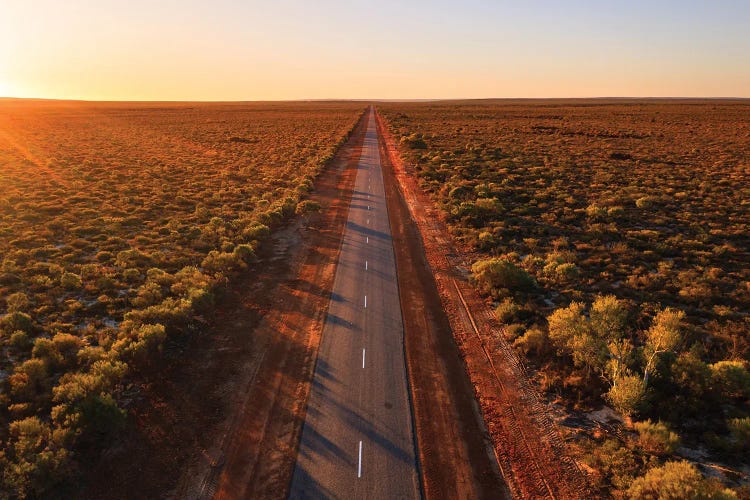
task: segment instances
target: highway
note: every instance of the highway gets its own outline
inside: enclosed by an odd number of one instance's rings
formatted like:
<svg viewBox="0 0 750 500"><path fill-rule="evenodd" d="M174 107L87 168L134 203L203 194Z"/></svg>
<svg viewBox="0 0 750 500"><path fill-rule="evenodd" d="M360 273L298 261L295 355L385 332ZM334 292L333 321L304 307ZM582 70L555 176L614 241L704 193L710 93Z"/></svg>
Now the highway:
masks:
<svg viewBox="0 0 750 500"><path fill-rule="evenodd" d="M377 499L420 498L420 491L404 353L403 324L399 300L393 244L386 205L375 118L370 108L368 128L357 170L355 184L313 378L310 396L289 496L294 499L308 498Z"/></svg>

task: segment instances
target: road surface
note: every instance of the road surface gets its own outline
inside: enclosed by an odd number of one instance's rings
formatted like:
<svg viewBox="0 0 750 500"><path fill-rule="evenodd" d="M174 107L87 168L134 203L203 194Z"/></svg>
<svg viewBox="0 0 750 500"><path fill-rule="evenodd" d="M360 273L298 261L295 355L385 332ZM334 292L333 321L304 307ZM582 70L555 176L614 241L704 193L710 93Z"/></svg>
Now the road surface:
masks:
<svg viewBox="0 0 750 500"><path fill-rule="evenodd" d="M379 499L420 498L420 491L404 354L403 324L399 300L393 245L386 206L375 119L371 108L366 136L356 175L356 180L316 365L296 464L290 490L290 498L374 498Z"/></svg>

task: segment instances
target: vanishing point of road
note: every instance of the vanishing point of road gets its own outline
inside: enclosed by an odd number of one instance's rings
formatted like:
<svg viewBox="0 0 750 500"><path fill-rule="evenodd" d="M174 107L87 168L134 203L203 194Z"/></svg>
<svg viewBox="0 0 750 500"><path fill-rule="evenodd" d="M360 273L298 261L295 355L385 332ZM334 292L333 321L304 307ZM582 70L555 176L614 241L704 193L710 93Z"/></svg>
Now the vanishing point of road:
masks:
<svg viewBox="0 0 750 500"><path fill-rule="evenodd" d="M366 135L357 169L356 180L317 360L289 498L379 498L420 498L420 492L411 409L404 356L404 337L393 246L387 211L374 111L371 107Z"/></svg>

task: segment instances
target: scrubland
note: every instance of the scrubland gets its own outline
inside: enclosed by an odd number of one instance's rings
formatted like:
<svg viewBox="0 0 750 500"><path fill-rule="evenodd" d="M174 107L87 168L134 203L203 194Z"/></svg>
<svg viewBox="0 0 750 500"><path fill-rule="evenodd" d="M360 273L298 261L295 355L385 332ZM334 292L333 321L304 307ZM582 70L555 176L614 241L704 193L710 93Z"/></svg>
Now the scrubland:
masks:
<svg viewBox="0 0 750 500"><path fill-rule="evenodd" d="M750 105L747 101L553 100L549 101L479 101L416 103L384 103L378 106L421 185L441 209L456 242L471 260L474 283L496 306L496 317L505 325L497 342L512 343L536 371L538 386L548 394L552 406L565 407L563 423L574 453L600 493L617 497L641 498L671 489L677 496L694 494L718 498L748 497L748 454L750 450L750 122Z"/></svg>
<svg viewBox="0 0 750 500"><path fill-rule="evenodd" d="M0 393L0 490L19 497L35 497L62 490L76 473L78 451L102 448L126 422L127 405L139 388L131 382L146 370L157 373L163 349L186 335L199 334L217 296L236 274L252 272L256 248L290 217L321 208L304 199L319 172L353 128L365 106L352 103L157 104L0 100Z"/></svg>

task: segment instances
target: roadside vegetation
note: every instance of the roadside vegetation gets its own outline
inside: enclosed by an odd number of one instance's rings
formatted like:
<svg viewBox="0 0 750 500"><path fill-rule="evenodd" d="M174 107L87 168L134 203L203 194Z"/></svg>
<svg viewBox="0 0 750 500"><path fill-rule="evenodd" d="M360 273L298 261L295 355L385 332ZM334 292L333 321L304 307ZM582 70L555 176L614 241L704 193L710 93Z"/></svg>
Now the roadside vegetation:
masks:
<svg viewBox="0 0 750 500"><path fill-rule="evenodd" d="M189 335L199 334L216 299L237 273L251 272L258 246L295 214L304 215L322 208L303 198L312 190L314 179L350 134L364 107L355 103L221 104L162 104L45 102L6 100L0 104L0 377L0 497L41 497L53 491L64 497L65 486L76 474L78 454L102 449L126 423L128 405L138 394L138 378L157 371L164 350Z"/></svg>
<svg viewBox="0 0 750 500"><path fill-rule="evenodd" d="M511 343L536 370L539 385L553 401L564 406L571 447L601 493L621 498L747 498L750 448L750 126L750 105L741 101L595 101L465 102L379 104L379 109L399 143L405 159L442 212L455 239L473 263L471 272L478 289L494 302L497 319L504 324L502 342Z"/></svg>

